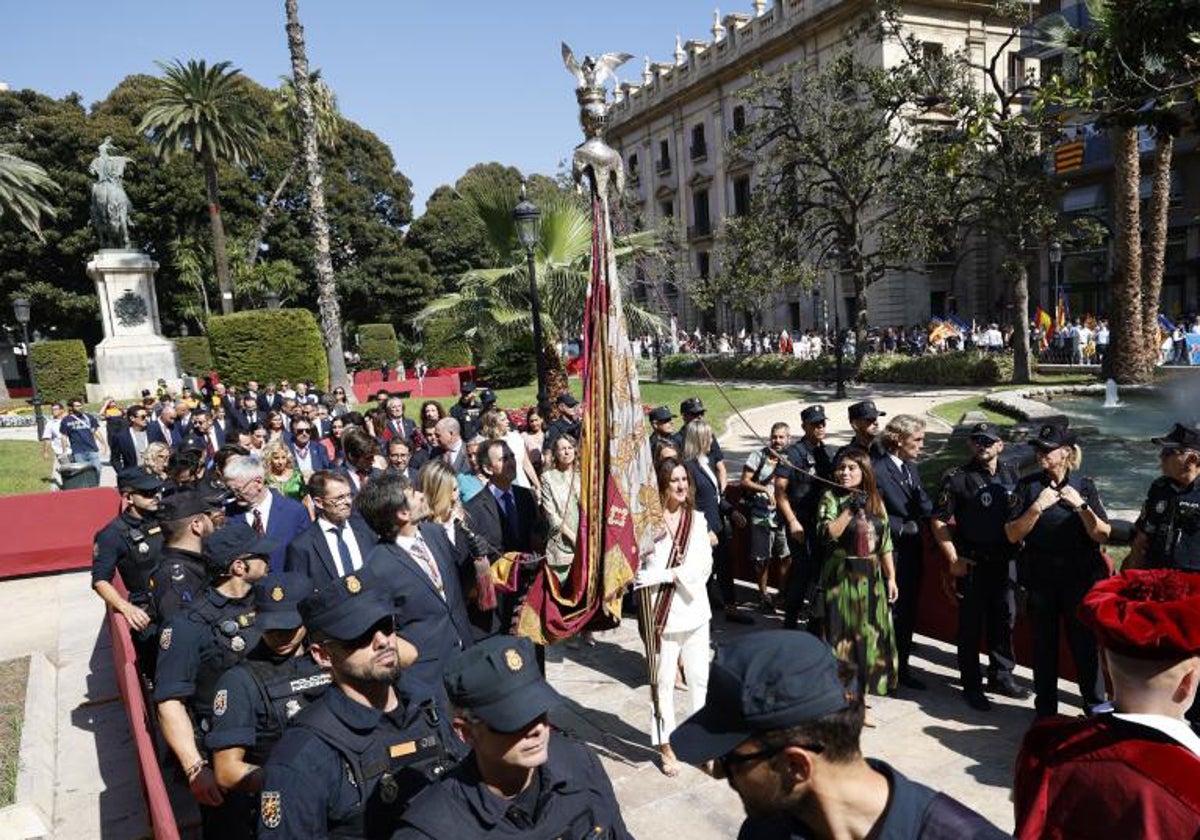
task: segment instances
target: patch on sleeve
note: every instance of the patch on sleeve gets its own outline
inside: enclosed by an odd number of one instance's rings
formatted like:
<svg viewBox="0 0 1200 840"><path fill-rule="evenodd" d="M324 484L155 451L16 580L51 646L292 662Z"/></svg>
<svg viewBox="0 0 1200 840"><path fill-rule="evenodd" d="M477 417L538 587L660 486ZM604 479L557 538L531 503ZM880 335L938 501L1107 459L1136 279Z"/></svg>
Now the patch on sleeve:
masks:
<svg viewBox="0 0 1200 840"><path fill-rule="evenodd" d="M261 796L260 811L263 825L269 829L277 829L282 822L282 813L281 794L276 791L263 791Z"/></svg>
<svg viewBox="0 0 1200 840"><path fill-rule="evenodd" d="M160 636L159 645L162 650L168 650L170 646L173 631L171 627L168 627L163 629Z"/></svg>
<svg viewBox="0 0 1200 840"><path fill-rule="evenodd" d="M221 716L226 712L227 706L227 689L221 689L216 692L213 702L213 712L215 716Z"/></svg>

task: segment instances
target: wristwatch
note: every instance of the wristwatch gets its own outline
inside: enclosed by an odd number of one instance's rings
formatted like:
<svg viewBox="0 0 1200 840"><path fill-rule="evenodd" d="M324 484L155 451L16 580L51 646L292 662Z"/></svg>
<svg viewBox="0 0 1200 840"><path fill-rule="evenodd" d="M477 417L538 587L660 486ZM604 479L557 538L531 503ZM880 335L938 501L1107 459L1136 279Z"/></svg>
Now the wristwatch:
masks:
<svg viewBox="0 0 1200 840"><path fill-rule="evenodd" d="M1086 500L1079 505L1079 506L1075 508L1075 512L1080 513L1085 512L1090 510L1090 505Z"/></svg>

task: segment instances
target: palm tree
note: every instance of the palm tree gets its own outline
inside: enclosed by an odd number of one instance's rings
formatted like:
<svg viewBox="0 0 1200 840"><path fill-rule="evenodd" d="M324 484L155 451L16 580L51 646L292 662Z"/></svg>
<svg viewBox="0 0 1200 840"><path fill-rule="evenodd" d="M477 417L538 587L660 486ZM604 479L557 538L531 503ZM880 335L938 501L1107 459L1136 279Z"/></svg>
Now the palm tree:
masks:
<svg viewBox="0 0 1200 840"><path fill-rule="evenodd" d="M60 189L42 167L0 148L0 219L7 214L15 217L16 221L39 238L42 238L40 223L42 217L54 217L55 210L46 195Z"/></svg>
<svg viewBox="0 0 1200 840"><path fill-rule="evenodd" d="M314 256L321 330L327 354L331 385L348 384L346 366L342 345L340 310L331 256L329 226L326 213L323 174L319 153L318 123L307 59L303 28L299 22L297 0L285 0L286 28L299 121L299 135L307 180L308 203L314 241Z"/></svg>
<svg viewBox="0 0 1200 840"><path fill-rule="evenodd" d="M462 335L474 346L483 341L508 340L532 333L527 260L517 238L512 212L520 197L513 188L498 184L469 189L462 197L484 225L492 252L502 255L497 266L470 270L459 279L457 290L434 300L414 318L418 325L434 318L448 318L454 325L454 332ZM549 373L548 394L550 400L566 389L566 373L556 348L558 340L581 335L590 271L592 232L591 217L575 196L563 192L541 202L540 241L535 251L535 269L542 314L544 346L541 350ZM633 303L631 294L624 294L624 311L630 335L654 332L661 326L659 317ZM618 241L616 251L618 260L652 248L652 235L637 233Z"/></svg>
<svg viewBox="0 0 1200 840"><path fill-rule="evenodd" d="M181 153L191 153L202 166L204 171L215 266L223 314L233 313L234 301L226 251L225 234L220 210L217 166L223 162L241 166L256 161L257 144L264 134L262 119L252 108L243 88L244 76L226 60L209 66L203 61L190 60L185 63L177 59L171 64L157 62L165 76L157 80L157 98L152 102L138 129L148 133L160 157L166 159Z"/></svg>

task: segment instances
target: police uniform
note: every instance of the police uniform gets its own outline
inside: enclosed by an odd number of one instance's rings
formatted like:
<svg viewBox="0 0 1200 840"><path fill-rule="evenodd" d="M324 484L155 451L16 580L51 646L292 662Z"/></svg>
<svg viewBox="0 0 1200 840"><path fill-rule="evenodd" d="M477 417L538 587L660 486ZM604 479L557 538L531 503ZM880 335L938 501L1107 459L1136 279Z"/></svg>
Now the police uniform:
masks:
<svg viewBox="0 0 1200 840"><path fill-rule="evenodd" d="M478 429L477 425L482 409L481 405L473 396L475 389L474 383L463 383L462 390L462 396L449 410L449 415L459 422L461 436L464 441L470 440L476 436ZM473 397L464 403L462 397Z"/></svg>
<svg viewBox="0 0 1200 840"><path fill-rule="evenodd" d="M418 794L405 812L395 840L514 838L594 838L598 840L627 840L630 836L622 819L612 786L597 757L589 748L552 729L549 735L546 761L533 770L527 787L510 800L492 793L472 752L447 777ZM562 700L545 681L537 667L533 644L525 638L492 637L461 653L449 662L443 679L453 706L467 710L493 732L523 732Z"/></svg>
<svg viewBox="0 0 1200 840"><path fill-rule="evenodd" d="M873 461L886 456L887 452L883 445L881 437L877 436L869 445L864 445L855 433L851 441L837 450L833 458L835 465L848 451L857 451L865 454ZM887 412L879 411L873 400L865 400L853 404L848 407L848 418L851 422L862 419L875 419L886 416Z"/></svg>
<svg viewBox="0 0 1200 840"><path fill-rule="evenodd" d="M1169 478L1161 476L1152 483L1135 527L1146 539L1146 547L1141 566L1153 568L1167 568L1188 571L1200 571L1200 480L1183 487L1178 486ZM1176 424L1168 435L1158 438L1152 438L1152 442L1166 449L1188 449L1200 451L1200 431L1180 424Z"/></svg>
<svg viewBox="0 0 1200 840"><path fill-rule="evenodd" d="M994 475L975 458L965 465L951 470L944 477L932 516L941 523L955 522L953 542L958 559L969 564L968 575L955 579L958 602L957 658L964 693L979 695L983 687L978 653L981 635L986 627L989 660L988 683L1006 694L1024 695L1013 683L1014 657L1012 643L1012 632L1015 620L1015 548L1007 539L1004 527L1010 516L1011 497L1020 479L1018 470L1010 463L997 462ZM971 434L997 442L1001 439L991 424L981 423L973 427Z"/></svg>
<svg viewBox="0 0 1200 840"><path fill-rule="evenodd" d="M163 549L158 567L151 579L151 597L161 621L165 623L192 605L207 586L209 576L203 554L167 544ZM160 505L159 522L166 523L222 510L220 496L199 491L185 490L165 496Z"/></svg>
<svg viewBox="0 0 1200 840"><path fill-rule="evenodd" d="M677 444L674 433L666 433L658 431L657 424L673 420L675 416L666 405L655 408L649 412L648 418L651 424L651 431L649 438L652 453L656 453L663 447L677 448Z"/></svg>
<svg viewBox="0 0 1200 840"><path fill-rule="evenodd" d="M547 425L543 447L545 451L553 452L553 446L558 437L566 435L572 438L578 446L581 429L581 421L564 416L560 416ZM558 405L572 408L579 403L570 393L559 394L556 401Z"/></svg>
<svg viewBox="0 0 1200 840"><path fill-rule="evenodd" d="M1041 717L1057 713L1059 625L1065 622L1068 644L1075 662L1084 709L1090 710L1105 703L1105 689L1094 636L1076 617L1076 610L1083 597L1094 583L1108 574L1099 546L1090 538L1079 514L1061 500L1042 512L1033 528L1025 538L1018 556L1018 577L1028 591L1028 608L1034 636L1034 677L1037 712ZM1039 471L1020 480L1012 497L1010 519L1016 519L1023 515L1050 483L1047 473ZM1056 489L1072 486L1098 517L1107 523L1108 518L1093 480L1070 471ZM1038 447L1074 444L1074 436L1062 427L1046 426L1033 442L1036 447L1043 438L1049 442Z"/></svg>
<svg viewBox="0 0 1200 840"><path fill-rule="evenodd" d="M697 397L692 397L681 401L680 411L683 416L689 418L674 435L676 448L682 460L683 444L687 428L694 419L702 417L706 413L706 409L701 399ZM709 462L713 465L724 460L723 453L718 441L716 430L714 429L711 449L708 454Z"/></svg>
<svg viewBox="0 0 1200 840"><path fill-rule="evenodd" d="M390 837L405 806L415 794L455 764L462 750L431 688L402 674L396 686L399 704L387 713L353 700L336 684L294 717L266 763L260 807L259 838L364 837ZM351 575L334 581L301 604L306 626L331 638L352 640L392 613L392 604L370 579Z"/></svg>
<svg viewBox="0 0 1200 840"><path fill-rule="evenodd" d="M808 629L815 630L812 607L816 602L816 594L812 589L817 579L822 559L817 538L817 512L820 499L827 487L812 479L812 475L830 482L833 478L833 462L827 445L802 438L789 446L785 453L786 460L776 467L775 477L787 480L787 497L793 513L804 529L803 535L799 540L788 531L788 538L791 555L793 560L784 598L784 628L794 629L802 617ZM827 421L822 405L806 407L801 414L803 423L819 423Z"/></svg>

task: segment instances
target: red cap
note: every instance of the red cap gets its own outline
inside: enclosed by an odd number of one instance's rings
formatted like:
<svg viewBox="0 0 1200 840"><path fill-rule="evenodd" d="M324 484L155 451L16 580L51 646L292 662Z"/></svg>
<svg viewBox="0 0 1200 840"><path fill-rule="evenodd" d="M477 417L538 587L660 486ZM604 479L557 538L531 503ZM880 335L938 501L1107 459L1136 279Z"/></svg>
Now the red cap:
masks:
<svg viewBox="0 0 1200 840"><path fill-rule="evenodd" d="M1179 660L1200 654L1200 574L1160 569L1127 571L1097 583L1084 598L1078 610L1079 619L1094 630L1102 647L1120 654L1143 659Z"/></svg>

